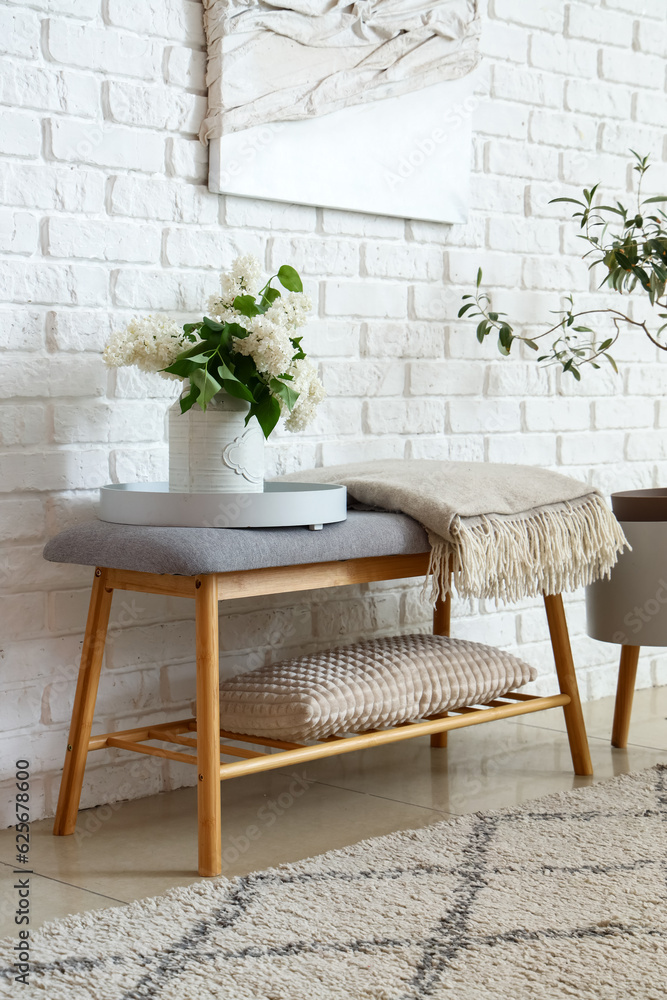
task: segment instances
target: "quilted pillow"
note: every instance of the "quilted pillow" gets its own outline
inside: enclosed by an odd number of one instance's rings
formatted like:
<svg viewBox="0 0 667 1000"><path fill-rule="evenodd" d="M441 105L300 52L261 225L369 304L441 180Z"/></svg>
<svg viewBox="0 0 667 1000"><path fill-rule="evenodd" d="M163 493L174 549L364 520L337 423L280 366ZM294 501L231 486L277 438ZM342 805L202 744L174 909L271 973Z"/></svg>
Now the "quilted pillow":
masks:
<svg viewBox="0 0 667 1000"><path fill-rule="evenodd" d="M487 702L536 678L536 671L521 659L490 646L448 637L421 634L373 639L265 666L221 683L221 726L228 731L279 739L303 741L350 732L389 727L461 707Z"/></svg>

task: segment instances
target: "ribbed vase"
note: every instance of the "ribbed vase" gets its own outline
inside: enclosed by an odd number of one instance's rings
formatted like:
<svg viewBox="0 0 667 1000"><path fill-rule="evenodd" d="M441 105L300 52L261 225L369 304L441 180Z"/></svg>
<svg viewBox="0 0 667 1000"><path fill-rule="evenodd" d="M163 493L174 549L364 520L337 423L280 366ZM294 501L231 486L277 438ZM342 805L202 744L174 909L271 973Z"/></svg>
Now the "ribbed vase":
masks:
<svg viewBox="0 0 667 1000"><path fill-rule="evenodd" d="M171 491L198 493L254 493L263 491L264 469L264 438L256 418L252 418L246 428L245 419L251 404L221 392L209 403L204 413L196 404L185 414L181 413L179 400L169 410L169 487Z"/></svg>

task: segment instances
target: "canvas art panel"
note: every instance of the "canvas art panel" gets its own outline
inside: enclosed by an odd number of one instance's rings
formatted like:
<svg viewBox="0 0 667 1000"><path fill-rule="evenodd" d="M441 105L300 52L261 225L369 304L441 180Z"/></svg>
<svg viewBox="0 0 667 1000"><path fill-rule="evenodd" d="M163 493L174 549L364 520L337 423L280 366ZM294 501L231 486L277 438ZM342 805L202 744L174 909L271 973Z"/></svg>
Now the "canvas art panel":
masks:
<svg viewBox="0 0 667 1000"><path fill-rule="evenodd" d="M471 116L475 105L470 74L478 60L479 17L476 0L363 0L351 5L335 0L284 0L279 5L259 0L207 0L206 20L209 43L209 109L201 134L211 145L209 185L214 192L443 222L462 222L466 218L470 159Z"/></svg>

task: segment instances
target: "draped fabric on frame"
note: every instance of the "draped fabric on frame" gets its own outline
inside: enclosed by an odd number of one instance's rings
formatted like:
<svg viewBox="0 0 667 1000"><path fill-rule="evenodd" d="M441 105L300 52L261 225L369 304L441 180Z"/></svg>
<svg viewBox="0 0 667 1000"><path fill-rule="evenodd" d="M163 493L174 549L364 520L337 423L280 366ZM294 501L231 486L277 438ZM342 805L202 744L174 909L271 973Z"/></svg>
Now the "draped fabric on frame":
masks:
<svg viewBox="0 0 667 1000"><path fill-rule="evenodd" d="M272 122L307 119L369 101L393 97L467 75L478 63L479 12L477 0L358 0L354 3L333 0L204 0L208 53L209 110L201 130L202 141Z"/></svg>

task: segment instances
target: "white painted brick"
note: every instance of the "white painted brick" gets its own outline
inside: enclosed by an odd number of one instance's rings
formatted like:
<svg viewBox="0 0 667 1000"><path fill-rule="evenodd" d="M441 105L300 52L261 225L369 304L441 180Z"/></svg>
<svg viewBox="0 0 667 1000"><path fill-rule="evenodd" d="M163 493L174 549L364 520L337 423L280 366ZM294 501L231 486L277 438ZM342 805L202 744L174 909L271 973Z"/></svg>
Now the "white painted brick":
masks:
<svg viewBox="0 0 667 1000"><path fill-rule="evenodd" d="M5 108L0 108L0 154L27 157L36 157L40 154L42 138L39 118L26 112L18 112Z"/></svg>
<svg viewBox="0 0 667 1000"><path fill-rule="evenodd" d="M620 82L630 84L634 87L647 87L653 89L664 86L664 62L659 57L631 51L620 51L610 48L602 49L601 64L601 76L605 79L618 83Z"/></svg>
<svg viewBox="0 0 667 1000"><path fill-rule="evenodd" d="M653 427L656 407L653 400L636 398L597 399L594 405L594 425L596 429L626 429L632 427ZM568 401L568 406L572 406L572 401ZM659 403L661 410L664 403ZM664 426L660 421L659 425Z"/></svg>
<svg viewBox="0 0 667 1000"><path fill-rule="evenodd" d="M352 316L397 318L407 316L407 289L395 283L381 283L368 281L344 282L327 281L325 288L325 314L333 316Z"/></svg>
<svg viewBox="0 0 667 1000"><path fill-rule="evenodd" d="M591 81L569 80L566 85L565 106L568 110L590 114L598 118L603 117L626 119L630 117L632 98L629 88L614 85L610 83L596 83Z"/></svg>
<svg viewBox="0 0 667 1000"><path fill-rule="evenodd" d="M516 358L496 362L488 369L487 394L492 397L499 396L517 396L522 399L528 396L544 396L549 394L553 386L553 380L549 371L543 368L539 368L534 362L528 363L521 363Z"/></svg>
<svg viewBox="0 0 667 1000"><path fill-rule="evenodd" d="M520 407L515 401L478 399L473 400L456 398L449 403L449 423L451 430L455 433L478 433L519 432L521 428L521 416Z"/></svg>
<svg viewBox="0 0 667 1000"><path fill-rule="evenodd" d="M155 373L149 373L143 372L136 368L120 368L116 372L115 397L120 398L130 398L143 399L147 398L175 400L178 394L180 384L171 380L167 380Z"/></svg>
<svg viewBox="0 0 667 1000"><path fill-rule="evenodd" d="M16 55L25 58L36 58L39 52L41 27L39 18L35 12L28 10L15 10L5 7L0 9L0 52L9 55Z"/></svg>
<svg viewBox="0 0 667 1000"><path fill-rule="evenodd" d="M648 430L644 429L629 432L626 437L625 450L625 458L630 461L658 461L667 459L667 430Z"/></svg>
<svg viewBox="0 0 667 1000"><path fill-rule="evenodd" d="M607 44L627 48L631 47L633 36L633 17L609 10L608 5L604 8L595 4L584 2L570 3L567 13L567 35L571 38L580 38L603 44ZM652 26L654 32L656 27Z"/></svg>
<svg viewBox="0 0 667 1000"><path fill-rule="evenodd" d="M112 177L110 184L110 214L146 219L190 223L214 223L218 221L219 200L217 196L210 194L206 188L173 180L122 175Z"/></svg>
<svg viewBox="0 0 667 1000"><path fill-rule="evenodd" d="M548 147L503 141L499 140L490 144L489 153L489 169L497 174L533 178L546 180L557 176L558 166L558 155L556 150Z"/></svg>
<svg viewBox="0 0 667 1000"><path fill-rule="evenodd" d="M151 270L123 269L115 273L113 294L115 305L131 309L144 309L162 312L169 311L183 311L188 312L201 311L202 306L219 286L217 271L205 275L191 271L183 273L164 270ZM209 266L219 268L221 263L219 259L209 259Z"/></svg>
<svg viewBox="0 0 667 1000"><path fill-rule="evenodd" d="M202 4L196 0L144 0L139 9L132 0L108 0L106 7L107 18L110 24L129 29L134 31L201 45L205 44L202 15Z"/></svg>
<svg viewBox="0 0 667 1000"><path fill-rule="evenodd" d="M41 403L24 405L0 405L0 446L4 447L16 445L37 445L46 439L48 431L47 411Z"/></svg>
<svg viewBox="0 0 667 1000"><path fill-rule="evenodd" d="M405 224L403 220L387 217L367 215L354 212L335 211L325 208L322 212L322 231L328 234L337 235L341 234L364 237L404 238L405 233Z"/></svg>
<svg viewBox="0 0 667 1000"><path fill-rule="evenodd" d="M444 429L444 403L439 400L409 399L372 399L365 402L367 429L370 434L394 434L398 433L423 434L441 433Z"/></svg>
<svg viewBox="0 0 667 1000"><path fill-rule="evenodd" d="M49 123L50 150L56 160L117 168L121 167L151 172L158 171L162 168L164 160L164 139L157 132L144 132L139 135L134 129L111 125L86 124L66 119L51 119Z"/></svg>
<svg viewBox="0 0 667 1000"><path fill-rule="evenodd" d="M584 79L597 77L598 49L597 45L556 35L537 32L531 36L530 47L530 64L536 68L552 72L565 74L569 77L576 76Z"/></svg>
<svg viewBox="0 0 667 1000"><path fill-rule="evenodd" d="M612 463L617 462L623 453L624 439L624 433L611 431L591 433L586 430L579 433L563 434L560 438L559 446L561 463L572 465L583 465Z"/></svg>
<svg viewBox="0 0 667 1000"><path fill-rule="evenodd" d="M228 196L224 199L225 205L225 219L228 225L234 227L294 231L310 231L316 228L316 209L311 207L266 201L254 201L250 199Z"/></svg>
<svg viewBox="0 0 667 1000"><path fill-rule="evenodd" d="M473 121L474 134L482 136L497 136L523 140L527 139L529 110L524 106L501 101L495 99L480 103L475 110Z"/></svg>
<svg viewBox="0 0 667 1000"><path fill-rule="evenodd" d="M523 28L508 24L504 24L500 21L495 21L493 25L482 31L480 42L480 50L483 55L522 64L527 63L528 45L528 34Z"/></svg>
<svg viewBox="0 0 667 1000"><path fill-rule="evenodd" d="M546 257L528 256L523 263L523 279L524 287L528 289L549 289L562 293L563 288L573 292L587 290L589 286L589 274L587 263L577 259L573 259L562 256ZM535 225L537 233L543 223L539 223ZM526 247L530 246L529 240Z"/></svg>
<svg viewBox="0 0 667 1000"><path fill-rule="evenodd" d="M109 481L108 463L106 452L87 450L66 451L7 453L0 453L0 482L3 493L26 490L36 491L100 487Z"/></svg>
<svg viewBox="0 0 667 1000"><path fill-rule="evenodd" d="M14 163L7 161L0 164L0 203L38 209L53 209L65 212L90 213L102 212L104 206L104 176L99 172L77 167L68 167L52 164L42 164Z"/></svg>
<svg viewBox="0 0 667 1000"><path fill-rule="evenodd" d="M102 268L86 265L56 265L18 261L13 261L10 266L6 261L0 261L0 299L17 302L50 304L55 303L89 305L104 305L108 295L108 275Z"/></svg>
<svg viewBox="0 0 667 1000"><path fill-rule="evenodd" d="M372 439L367 436L363 439L338 441L326 441L321 444L322 461L323 465L333 465L348 462L372 461L376 459L391 458L395 459L404 457L405 445L404 439L387 435L381 432L381 436Z"/></svg>
<svg viewBox="0 0 667 1000"><path fill-rule="evenodd" d="M1 500L0 505L0 542L14 542L35 540L44 536L45 528L45 515L43 503L38 499L21 498L17 499Z"/></svg>
<svg viewBox="0 0 667 1000"><path fill-rule="evenodd" d="M399 395L403 394L405 377L402 368L393 364L349 361L347 362L326 362L322 364L322 378L328 394L332 396L358 396L362 397Z"/></svg>
<svg viewBox="0 0 667 1000"><path fill-rule="evenodd" d="M79 257L97 260L137 262L149 263L159 261L162 235L160 227L126 222L95 221L54 217L48 220L47 250L50 255L56 257Z"/></svg>
<svg viewBox="0 0 667 1000"><path fill-rule="evenodd" d="M380 594L366 597L363 601L329 600L324 603L315 605L314 611L315 625L315 633L319 637L334 641L343 637L365 637L371 632L381 632L387 630L394 630L399 620L399 597L394 594Z"/></svg>
<svg viewBox="0 0 667 1000"><path fill-rule="evenodd" d="M574 115L570 112L546 111L536 110L531 112L530 125L530 137L532 142L577 149L578 148L590 150L596 149L597 125L594 119L580 115Z"/></svg>
<svg viewBox="0 0 667 1000"><path fill-rule="evenodd" d="M472 185L471 196L471 207L479 211L488 212L506 212L523 215L526 186L525 180L506 177L498 178L489 175L479 174Z"/></svg>
<svg viewBox="0 0 667 1000"><path fill-rule="evenodd" d="M542 0L538 3L527 4L521 0L493 0L493 16L501 21L524 25L528 27L538 27L555 33L563 30L564 22L564 5L558 0Z"/></svg>
<svg viewBox="0 0 667 1000"><path fill-rule="evenodd" d="M0 252L8 253L31 254L37 250L38 238L38 221L35 215L25 212L0 209Z"/></svg>
<svg viewBox="0 0 667 1000"><path fill-rule="evenodd" d="M103 86L104 96L109 118L114 122L126 125L192 133L197 133L206 112L206 98L187 93L169 89L159 85L136 84L128 81L106 81Z"/></svg>
<svg viewBox="0 0 667 1000"><path fill-rule="evenodd" d="M436 357L443 357L444 341L444 330L440 325L421 322L399 323L373 321L366 323L364 343L364 354L374 357L415 358Z"/></svg>
<svg viewBox="0 0 667 1000"><path fill-rule="evenodd" d="M14 356L6 352L0 366L0 398L11 398L15 396L35 397L86 396L102 395L106 386L106 370L98 357L76 358L52 356L44 358L38 358L33 355L23 356Z"/></svg>
<svg viewBox="0 0 667 1000"><path fill-rule="evenodd" d="M6 733L31 726L37 727L40 723L41 713L41 690L35 687L24 686L23 688L17 688L4 692L0 702L0 731ZM18 606L14 605L11 610L18 611Z"/></svg>
<svg viewBox="0 0 667 1000"><path fill-rule="evenodd" d="M444 461L484 461L485 453L484 438L480 435L474 435L467 433L463 435L455 435L439 436L432 438L421 434L410 441L407 447L406 457L414 459L420 459Z"/></svg>
<svg viewBox="0 0 667 1000"><path fill-rule="evenodd" d="M516 102L544 107L550 107L557 108L562 107L563 101L564 83L562 77L533 70L520 70L515 67L498 64L493 68L492 97L511 102Z"/></svg>
<svg viewBox="0 0 667 1000"><path fill-rule="evenodd" d="M240 250L238 242L232 240L223 229L205 230L190 227L167 229L165 235L165 258L168 264L183 267L212 267L218 270L227 268ZM245 236L243 252L257 251L260 245L256 238Z"/></svg>
<svg viewBox="0 0 667 1000"><path fill-rule="evenodd" d="M471 365L465 362L453 361L430 362L411 362L410 367L409 389L412 396L431 395L441 395L445 397L453 395L475 395L481 393L483 387L485 370L483 365Z"/></svg>
<svg viewBox="0 0 667 1000"><path fill-rule="evenodd" d="M660 126L664 128L667 124L667 95L660 92L639 91L634 95L633 104L634 116L637 121Z"/></svg>
<svg viewBox="0 0 667 1000"><path fill-rule="evenodd" d="M70 19L51 19L46 22L45 46L51 60L61 64L95 70L110 74L117 74L156 80L161 73L161 48L154 38L90 24L80 24Z"/></svg>
<svg viewBox="0 0 667 1000"><path fill-rule="evenodd" d="M307 353L319 358L337 357L342 356L355 357L359 355L359 348L361 333L361 324L348 321L337 321L333 319L320 320L311 318L305 330L304 347ZM386 352L382 351L382 357L386 356Z"/></svg>
<svg viewBox="0 0 667 1000"><path fill-rule="evenodd" d="M202 91L206 89L205 77L206 73L206 53L194 49L181 46L171 46L166 49L166 81L174 86Z"/></svg>
<svg viewBox="0 0 667 1000"><path fill-rule="evenodd" d="M49 346L58 351L91 351L98 352L102 350L114 328L119 325L108 311L98 311L76 308L74 309L64 309L47 313L46 327Z"/></svg>
<svg viewBox="0 0 667 1000"><path fill-rule="evenodd" d="M363 433L362 408L362 400L346 398L342 392L337 398L331 398L330 379L325 379L325 385L330 394L330 398L325 399L319 407L313 420L309 425L307 431L308 435L325 435L338 437L348 435L358 435Z"/></svg>
<svg viewBox="0 0 667 1000"><path fill-rule="evenodd" d="M166 150L167 163L169 175L200 184L206 183L208 178L208 148L203 146L197 139L188 139L180 137L175 137L167 139Z"/></svg>
<svg viewBox="0 0 667 1000"><path fill-rule="evenodd" d="M79 442L154 441L162 438L164 431L164 410L152 403L142 402L119 401L113 404L98 401L75 405L58 403L54 409L54 439L56 443L71 444Z"/></svg>
<svg viewBox="0 0 667 1000"><path fill-rule="evenodd" d="M168 479L168 453L166 447L152 447L149 451L145 447L137 449L120 449L110 452L110 466L113 481L121 483L134 482L160 482Z"/></svg>
<svg viewBox="0 0 667 1000"><path fill-rule="evenodd" d="M96 0L4 0L4 2L18 6L67 15L73 16L81 20L92 20L99 16L99 5Z"/></svg>
<svg viewBox="0 0 667 1000"><path fill-rule="evenodd" d="M363 250L364 273L372 277L384 277L423 280L437 280L443 278L443 254L439 249L408 245L378 242L365 244Z"/></svg>
<svg viewBox="0 0 667 1000"><path fill-rule="evenodd" d="M533 254L555 254L559 249L559 227L556 221L523 219L518 226L516 221L508 217L495 217L488 220L488 244L491 249L500 251Z"/></svg>
<svg viewBox="0 0 667 1000"><path fill-rule="evenodd" d="M528 431L550 431L554 432L587 429L590 425L591 402L586 399L570 399L557 397L552 399L526 399L523 405L524 411L525 426Z"/></svg>
<svg viewBox="0 0 667 1000"><path fill-rule="evenodd" d="M415 286L412 291L412 308L417 319L430 321L451 320L455 317L461 302L462 289L455 289L447 285L443 287L439 285L420 285Z"/></svg>
<svg viewBox="0 0 667 1000"><path fill-rule="evenodd" d="M37 66L16 60L5 64L5 71L0 78L0 103L21 107L63 112L83 117L95 117L99 111L99 91L96 79L90 74L58 70L54 67Z"/></svg>
<svg viewBox="0 0 667 1000"><path fill-rule="evenodd" d="M543 467L554 466L557 460L556 441L552 435L510 435L494 434L489 437L487 454L489 462L527 464Z"/></svg>
<svg viewBox="0 0 667 1000"><path fill-rule="evenodd" d="M271 271L276 272L281 265L289 262L293 266L302 274L353 276L359 274L359 247L352 241L329 239L311 239L299 237L291 239L275 238L271 242L268 264Z"/></svg>
<svg viewBox="0 0 667 1000"><path fill-rule="evenodd" d="M626 379L626 391L631 395L656 397L667 396L667 365L633 365L628 368Z"/></svg>

